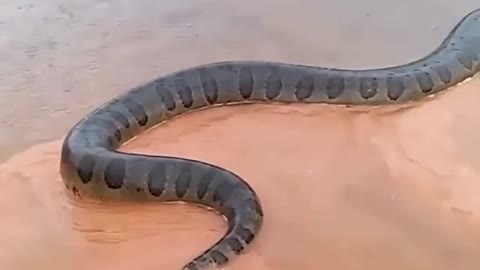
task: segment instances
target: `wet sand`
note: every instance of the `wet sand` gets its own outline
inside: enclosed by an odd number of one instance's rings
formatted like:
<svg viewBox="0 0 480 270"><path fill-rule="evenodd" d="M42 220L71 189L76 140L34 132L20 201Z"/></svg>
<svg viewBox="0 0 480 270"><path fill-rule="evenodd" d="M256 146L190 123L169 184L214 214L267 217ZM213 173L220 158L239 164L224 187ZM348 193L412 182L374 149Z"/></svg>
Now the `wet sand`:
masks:
<svg viewBox="0 0 480 270"><path fill-rule="evenodd" d="M0 228L0 268L18 270L43 269L176 269L221 236L226 228L223 219L213 212L187 205L157 205L109 204L71 200L65 196L58 171L61 138L74 123L92 109L125 89L165 72L201 63L233 59L261 59L358 68L398 64L422 56L435 47L461 17L476 6L474 1L464 1L460 4L446 1L406 1L395 4L371 0L358 5L346 0L333 4L322 1L281 2L265 1L250 4L209 0L169 2L151 1L84 1L80 3L49 0L47 4L7 1L2 4L0 30L9 34L0 40L3 50L0 76L2 88L0 146L4 149L0 171L3 189L0 193L0 213L3 217ZM480 156L477 152L480 130L478 106L480 78L476 78L442 95L413 107L395 112L359 112L326 105L253 105L216 108L185 115L158 127L123 147L125 151L155 154L167 154L198 159L222 166L242 176L258 191L266 212L264 229L249 252L232 263L227 269L373 269L411 269L416 270L477 269L480 264L479 194Z"/></svg>

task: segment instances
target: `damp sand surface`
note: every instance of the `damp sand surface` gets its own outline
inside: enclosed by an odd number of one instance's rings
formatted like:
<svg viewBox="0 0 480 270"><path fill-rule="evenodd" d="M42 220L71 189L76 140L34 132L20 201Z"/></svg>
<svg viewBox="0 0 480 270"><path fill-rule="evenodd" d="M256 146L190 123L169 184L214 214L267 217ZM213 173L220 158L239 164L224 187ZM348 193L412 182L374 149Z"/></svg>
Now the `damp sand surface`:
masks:
<svg viewBox="0 0 480 270"><path fill-rule="evenodd" d="M73 2L50 0L42 4L26 1L4 1L2 8L0 45L4 48L0 65L0 86L2 90L0 143L3 149L0 176L3 187L0 193L0 268L17 270L44 269L176 269L217 240L226 230L224 220L214 212L190 205L107 203L72 200L65 196L58 170L61 139L70 126L95 107L132 86L162 73L201 63L232 59L259 59L350 67L384 66L423 56L436 45L461 17L476 6L474 2L420 1L411 9L413 0L396 4L373 1L357 4L345 0L335 4L325 1L277 2L271 1L232 3L211 0L170 2L152 1L91 1ZM480 202L478 194L480 190L479 118L480 78L475 78L443 94L399 111L375 110L369 111L322 105L255 105L219 107L184 115L157 127L124 146L122 150L139 153L174 155L202 160L231 170L245 178L258 192L265 209L265 225L249 252L235 260L225 269L349 269L411 269L415 270L478 269L480 262ZM353 7L347 11L340 7L345 4Z"/></svg>

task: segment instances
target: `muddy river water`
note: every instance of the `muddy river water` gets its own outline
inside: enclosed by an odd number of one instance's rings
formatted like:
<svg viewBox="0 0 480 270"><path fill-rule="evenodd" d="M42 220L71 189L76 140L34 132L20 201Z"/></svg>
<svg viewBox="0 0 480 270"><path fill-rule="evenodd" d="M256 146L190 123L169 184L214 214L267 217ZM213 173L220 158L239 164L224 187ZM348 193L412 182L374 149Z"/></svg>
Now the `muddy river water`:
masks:
<svg viewBox="0 0 480 270"><path fill-rule="evenodd" d="M213 212L189 205L142 205L73 201L65 196L58 171L59 153L62 138L71 126L92 109L129 88L161 74L194 65L225 60L270 60L336 67L364 68L400 64L423 56L436 47L461 17L479 5L477 1L415 0L395 1L363 0L240 1L198 0L158 1L150 0L128 1L3 0L0 4L0 178L2 185L0 196L0 269L18 270L61 269L177 269L220 237L226 228L223 220ZM417 106L394 112L379 110L361 112L325 105L253 105L216 108L185 115L149 131L123 147L125 151L154 154L166 154L203 160L229 169L242 176L258 191L266 212L264 228L249 252L232 262L227 269L290 270L296 269L393 270L479 269L480 263L480 121L480 78L474 78L442 95L429 99Z"/></svg>

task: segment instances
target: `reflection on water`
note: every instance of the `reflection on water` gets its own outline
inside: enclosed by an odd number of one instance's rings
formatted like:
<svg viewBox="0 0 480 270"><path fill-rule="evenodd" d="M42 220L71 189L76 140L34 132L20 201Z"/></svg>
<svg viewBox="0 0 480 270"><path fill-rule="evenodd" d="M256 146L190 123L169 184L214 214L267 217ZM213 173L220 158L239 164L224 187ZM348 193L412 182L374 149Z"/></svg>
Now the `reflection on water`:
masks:
<svg viewBox="0 0 480 270"><path fill-rule="evenodd" d="M217 61L255 59L358 68L396 64L422 56L435 47L457 21L477 5L477 0L464 0L461 4L445 0L433 1L404 1L400 2L368 0L360 1L342 0L337 2L312 0L292 1L276 1L270 0L238 2L215 0L183 0L172 2L148 0L132 1L79 1L49 0L40 2L31 0L18 1L3 0L0 11L0 113L0 135L1 161L29 145L62 137L70 126L95 107L126 89L159 75L189 66Z"/></svg>
<svg viewBox="0 0 480 270"><path fill-rule="evenodd" d="M228 2L215 0L165 2L149 0L135 1L93 1L71 2L51 0L41 2L6 0L0 10L0 51L0 124L0 146L2 150L0 173L4 192L0 192L0 212L7 222L0 223L0 268L17 270L44 269L175 269L219 238L226 228L220 217L201 208L179 204L169 205L141 205L72 201L65 196L58 172L60 140L38 145L16 155L11 155L32 144L61 137L83 115L109 98L130 87L160 74L191 65L230 59L262 59L350 67L378 66L398 63L423 55L436 45L450 29L476 2L423 1L415 2L364 1L360 3L344 0L335 3L309 0ZM255 105L218 108L186 115L159 127L125 146L126 151L180 156L203 160L233 170L252 184L262 199L266 214L265 227L249 253L232 263L230 269L349 269L406 269L478 269L480 233L478 229L480 156L475 150L480 131L477 107L479 78L420 106L392 113L347 111L329 106L300 105L284 106Z"/></svg>

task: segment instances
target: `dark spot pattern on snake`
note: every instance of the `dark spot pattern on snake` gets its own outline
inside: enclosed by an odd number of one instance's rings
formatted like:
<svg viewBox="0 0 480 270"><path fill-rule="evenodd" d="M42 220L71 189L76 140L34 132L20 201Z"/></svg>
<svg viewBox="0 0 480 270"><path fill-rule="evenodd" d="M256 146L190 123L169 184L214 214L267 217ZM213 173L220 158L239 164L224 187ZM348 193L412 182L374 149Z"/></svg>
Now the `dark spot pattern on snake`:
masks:
<svg viewBox="0 0 480 270"><path fill-rule="evenodd" d="M126 106L128 110L134 117L139 125L140 126L144 126L147 124L148 120L148 116L144 108L139 104L132 99L126 98L122 103Z"/></svg>
<svg viewBox="0 0 480 270"><path fill-rule="evenodd" d="M125 116L120 112L112 110L109 110L108 112L111 117L115 121L119 123L125 128L129 128L130 126L130 124L127 117Z"/></svg>
<svg viewBox="0 0 480 270"><path fill-rule="evenodd" d="M373 97L378 93L377 89L378 87L378 83L376 78L374 77L361 77L359 81L359 92L362 98L367 99L369 99Z"/></svg>
<svg viewBox="0 0 480 270"><path fill-rule="evenodd" d="M416 80L423 93L427 93L431 92L434 86L434 83L432 79L429 74L430 73L424 72L416 72L415 75Z"/></svg>
<svg viewBox="0 0 480 270"><path fill-rule="evenodd" d="M161 100L165 107L168 111L172 111L176 109L176 104L172 94L170 93L169 88L166 87L164 83L158 81L155 85L155 92L160 96Z"/></svg>
<svg viewBox="0 0 480 270"><path fill-rule="evenodd" d="M404 93L405 89L405 88L400 78L393 76L387 78L387 95L389 99L394 101L398 99Z"/></svg>
<svg viewBox="0 0 480 270"><path fill-rule="evenodd" d="M272 100L279 96L283 86L282 79L279 73L276 69L273 69L267 78L265 85L266 95L267 99Z"/></svg>
<svg viewBox="0 0 480 270"><path fill-rule="evenodd" d="M185 166L180 172L175 184L176 192L178 198L183 198L187 192L190 186L191 182L191 177L192 177L190 169L186 166Z"/></svg>
<svg viewBox="0 0 480 270"><path fill-rule="evenodd" d="M239 254L244 250L244 248L242 244L238 239L233 237L230 237L226 239L227 246L228 245L234 253L238 255Z"/></svg>
<svg viewBox="0 0 480 270"><path fill-rule="evenodd" d="M250 244L254 239L254 234L248 229L239 225L238 224L238 228L236 228L235 232L237 233L246 244Z"/></svg>
<svg viewBox="0 0 480 270"><path fill-rule="evenodd" d="M164 192L165 191L166 177L166 168L164 164L160 163L158 163L153 167L147 175L147 182L149 193L156 197L157 197L161 196Z"/></svg>
<svg viewBox="0 0 480 270"><path fill-rule="evenodd" d="M312 95L314 88L314 79L312 75L308 74L301 77L296 85L295 89L295 93L297 100L302 101L307 99Z"/></svg>
<svg viewBox="0 0 480 270"><path fill-rule="evenodd" d="M126 172L126 162L121 159L115 158L111 160L110 160L105 169L104 175L105 181L108 187L112 189L118 189L122 187L125 180Z"/></svg>
<svg viewBox="0 0 480 270"><path fill-rule="evenodd" d="M90 182L92 180L94 167L95 167L95 158L91 155L87 154L82 157L79 161L77 169L77 173L82 183L86 184Z"/></svg>
<svg viewBox="0 0 480 270"><path fill-rule="evenodd" d="M208 170L199 180L198 182L197 193L197 198L199 199L203 199L207 192L209 187L213 180L214 174L212 170Z"/></svg>
<svg viewBox="0 0 480 270"><path fill-rule="evenodd" d="M183 78L176 78L174 83L178 93L180 99L182 103L185 108L190 108L192 107L194 102L193 98L193 94L192 90L187 84Z"/></svg>
<svg viewBox="0 0 480 270"><path fill-rule="evenodd" d="M253 76L249 68L241 68L239 74L239 90L243 98L246 99L250 98L253 92L254 86Z"/></svg>
<svg viewBox="0 0 480 270"><path fill-rule="evenodd" d="M216 250L213 250L209 252L211 257L218 266L221 266L225 264L229 261L228 257L226 256L221 252Z"/></svg>
<svg viewBox="0 0 480 270"><path fill-rule="evenodd" d="M452 78L452 75L448 68L444 66L435 66L434 69L435 71L438 75L441 81L446 84L450 83Z"/></svg>
<svg viewBox="0 0 480 270"><path fill-rule="evenodd" d="M339 76L331 76L333 77L329 77L327 82L326 89L326 93L328 98L330 99L334 99L340 96L343 92L345 88L345 83L343 78Z"/></svg>
<svg viewBox="0 0 480 270"><path fill-rule="evenodd" d="M219 87L217 82L212 72L206 69L204 69L200 71L200 76L202 87L205 97L207 100L209 104L214 104L216 103L218 99L218 95Z"/></svg>

